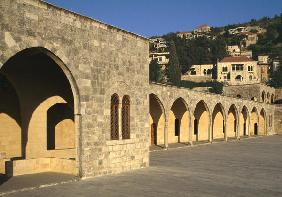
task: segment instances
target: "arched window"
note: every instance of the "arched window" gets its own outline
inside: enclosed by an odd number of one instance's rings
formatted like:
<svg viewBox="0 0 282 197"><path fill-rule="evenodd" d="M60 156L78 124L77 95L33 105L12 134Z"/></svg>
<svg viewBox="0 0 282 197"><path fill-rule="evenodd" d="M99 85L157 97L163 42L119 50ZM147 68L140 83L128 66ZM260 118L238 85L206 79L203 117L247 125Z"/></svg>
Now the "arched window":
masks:
<svg viewBox="0 0 282 197"><path fill-rule="evenodd" d="M130 139L130 101L129 96L125 95L123 98L122 103L122 138L125 139Z"/></svg>
<svg viewBox="0 0 282 197"><path fill-rule="evenodd" d="M242 81L243 79L241 75L237 75L235 78L236 81Z"/></svg>
<svg viewBox="0 0 282 197"><path fill-rule="evenodd" d="M119 98L117 94L113 94L111 98L111 140L118 140L119 138L119 107Z"/></svg>

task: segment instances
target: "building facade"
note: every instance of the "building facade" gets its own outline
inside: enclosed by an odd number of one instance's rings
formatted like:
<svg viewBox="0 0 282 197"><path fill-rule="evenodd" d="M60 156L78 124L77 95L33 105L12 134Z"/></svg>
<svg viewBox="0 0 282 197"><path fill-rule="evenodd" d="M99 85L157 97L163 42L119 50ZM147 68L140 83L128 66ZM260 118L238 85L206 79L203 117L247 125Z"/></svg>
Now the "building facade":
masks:
<svg viewBox="0 0 282 197"><path fill-rule="evenodd" d="M260 79L258 73L258 71L257 62L245 56L240 56L236 57L226 57L219 61L217 65L217 80L221 82L224 82L230 85L238 85L249 84L260 83Z"/></svg>

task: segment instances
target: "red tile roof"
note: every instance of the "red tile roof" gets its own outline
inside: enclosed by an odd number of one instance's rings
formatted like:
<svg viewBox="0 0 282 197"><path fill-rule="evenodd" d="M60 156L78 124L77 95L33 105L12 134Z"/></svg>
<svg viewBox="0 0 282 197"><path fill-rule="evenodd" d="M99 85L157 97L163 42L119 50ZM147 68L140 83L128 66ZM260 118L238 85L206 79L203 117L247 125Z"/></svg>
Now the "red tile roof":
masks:
<svg viewBox="0 0 282 197"><path fill-rule="evenodd" d="M235 57L229 56L231 57L225 57L219 62L242 62L255 61L250 58L246 56L233 56Z"/></svg>

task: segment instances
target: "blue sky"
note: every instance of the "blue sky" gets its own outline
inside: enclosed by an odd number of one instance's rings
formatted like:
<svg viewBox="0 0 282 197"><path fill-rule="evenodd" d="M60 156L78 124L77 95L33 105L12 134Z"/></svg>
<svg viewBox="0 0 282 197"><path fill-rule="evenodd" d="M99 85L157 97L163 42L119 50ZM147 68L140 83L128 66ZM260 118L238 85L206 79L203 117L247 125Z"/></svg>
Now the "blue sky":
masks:
<svg viewBox="0 0 282 197"><path fill-rule="evenodd" d="M135 33L148 37L155 35L162 35L170 32L183 31L189 31L201 24L208 24L212 26L221 26L236 23L249 21L251 19L257 19L266 16L280 15L282 12L282 0L197 0L79 0L44 0L53 4L93 18Z"/></svg>

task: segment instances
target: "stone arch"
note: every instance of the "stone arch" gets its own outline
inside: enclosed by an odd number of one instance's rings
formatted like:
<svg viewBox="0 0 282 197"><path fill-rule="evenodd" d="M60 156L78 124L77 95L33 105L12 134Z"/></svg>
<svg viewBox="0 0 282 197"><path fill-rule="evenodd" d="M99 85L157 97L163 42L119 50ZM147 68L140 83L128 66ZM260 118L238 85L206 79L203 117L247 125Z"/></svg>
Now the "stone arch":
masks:
<svg viewBox="0 0 282 197"><path fill-rule="evenodd" d="M266 117L266 113L263 107L260 112L259 119L259 128L258 135L266 135L267 128L266 124L267 126L266 121L267 123L266 119L267 115Z"/></svg>
<svg viewBox="0 0 282 197"><path fill-rule="evenodd" d="M262 102L265 102L266 98L266 94L264 90L263 92L262 90L261 97Z"/></svg>
<svg viewBox="0 0 282 197"><path fill-rule="evenodd" d="M227 137L231 137L232 138L236 137L238 128L238 111L235 105L236 104L232 104L229 109L228 111L227 118L227 126L226 131Z"/></svg>
<svg viewBox="0 0 282 197"><path fill-rule="evenodd" d="M224 108L221 103L217 103L214 108L212 115L212 139L223 139L225 136L225 132L226 128L225 127L226 121L226 117Z"/></svg>
<svg viewBox="0 0 282 197"><path fill-rule="evenodd" d="M210 136L210 126L211 122L210 117L210 112L208 107L206 103L202 100L197 103L193 114L194 116L193 122L194 120L193 127L193 140L198 141L204 141L209 140Z"/></svg>
<svg viewBox="0 0 282 197"><path fill-rule="evenodd" d="M150 144L153 145L158 145L163 144L165 143L164 139L165 137L164 132L165 128L165 124L166 118L165 109L162 102L160 100L158 96L152 93L152 94L149 95L149 110L150 118L149 116L150 132Z"/></svg>
<svg viewBox="0 0 282 197"><path fill-rule="evenodd" d="M250 135L258 135L259 127L259 116L258 111L256 107L253 107L253 108L250 114Z"/></svg>
<svg viewBox="0 0 282 197"><path fill-rule="evenodd" d="M239 135L242 136L247 136L249 133L249 121L250 123L249 116L249 112L247 107L245 106L243 106L239 116Z"/></svg>
<svg viewBox="0 0 282 197"><path fill-rule="evenodd" d="M62 173L67 169L62 165L68 165L68 170L66 173L81 175L81 166L80 151L81 149L79 141L81 135L80 128L80 98L77 84L71 72L61 59L46 48L38 47L34 47L25 49L17 53L6 61L0 69L0 73L6 77L13 85L17 91L20 104L21 126L22 137L20 142L21 146L21 152L20 159L16 162L25 162L25 166L31 167L27 159L53 158L54 161L57 158L62 160L61 165L54 166L54 168L61 168ZM69 145L61 144L69 142L61 140L58 148L56 145L48 146L48 140L54 137L55 134L57 138L66 136L71 139ZM32 170L37 171L40 166L32 166ZM50 128L50 123L55 123L54 128ZM49 131L54 131L52 135ZM70 144L75 146L70 148ZM15 174L17 169L13 169ZM39 160L36 164L40 163Z"/></svg>
<svg viewBox="0 0 282 197"><path fill-rule="evenodd" d="M168 143L188 142L189 140L189 135L190 115L188 107L188 106L184 99L180 97L181 98L176 99L172 105L170 109L170 111L168 115Z"/></svg>

